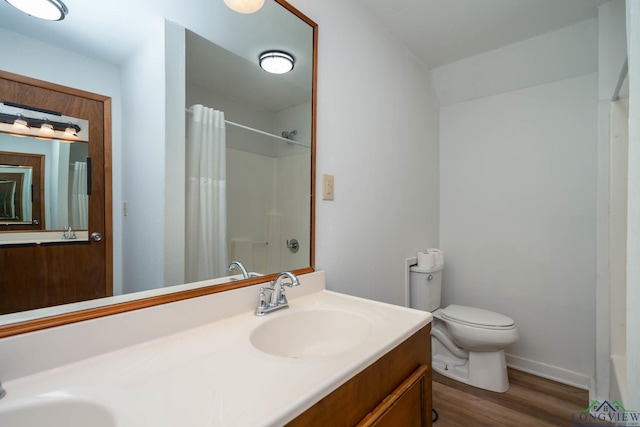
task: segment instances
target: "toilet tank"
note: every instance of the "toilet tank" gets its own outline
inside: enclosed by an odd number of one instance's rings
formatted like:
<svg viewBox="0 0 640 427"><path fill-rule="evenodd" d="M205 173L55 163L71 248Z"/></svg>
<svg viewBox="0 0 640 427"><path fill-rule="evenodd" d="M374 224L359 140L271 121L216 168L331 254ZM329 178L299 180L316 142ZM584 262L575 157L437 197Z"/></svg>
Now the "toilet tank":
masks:
<svg viewBox="0 0 640 427"><path fill-rule="evenodd" d="M420 310L432 312L440 307L441 302L442 272L444 265L438 265L434 267L420 267L416 265L410 267L410 306Z"/></svg>

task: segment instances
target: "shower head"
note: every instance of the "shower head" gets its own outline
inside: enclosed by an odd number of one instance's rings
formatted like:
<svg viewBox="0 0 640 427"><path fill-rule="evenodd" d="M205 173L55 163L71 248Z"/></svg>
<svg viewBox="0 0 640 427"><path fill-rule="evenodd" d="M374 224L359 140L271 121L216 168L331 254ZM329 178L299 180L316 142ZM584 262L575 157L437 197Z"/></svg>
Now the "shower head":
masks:
<svg viewBox="0 0 640 427"><path fill-rule="evenodd" d="M284 138L293 140L293 137L297 135L297 130L295 129L288 132L287 131L283 131L281 135Z"/></svg>

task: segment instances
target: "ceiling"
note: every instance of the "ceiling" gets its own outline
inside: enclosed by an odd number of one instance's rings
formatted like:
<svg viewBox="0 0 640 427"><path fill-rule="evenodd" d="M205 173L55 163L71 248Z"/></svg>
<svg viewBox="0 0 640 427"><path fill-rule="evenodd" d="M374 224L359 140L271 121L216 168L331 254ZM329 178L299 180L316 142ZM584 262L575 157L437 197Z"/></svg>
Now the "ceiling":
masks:
<svg viewBox="0 0 640 427"><path fill-rule="evenodd" d="M429 69L435 68L556 30L597 17L597 6L609 0L355 0L367 8L395 34L407 48L413 52Z"/></svg>

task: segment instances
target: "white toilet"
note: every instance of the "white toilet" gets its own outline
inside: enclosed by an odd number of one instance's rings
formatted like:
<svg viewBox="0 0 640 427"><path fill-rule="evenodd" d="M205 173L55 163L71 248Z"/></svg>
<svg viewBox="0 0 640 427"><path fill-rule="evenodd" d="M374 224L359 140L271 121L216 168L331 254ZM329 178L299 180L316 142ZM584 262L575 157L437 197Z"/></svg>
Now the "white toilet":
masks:
<svg viewBox="0 0 640 427"><path fill-rule="evenodd" d="M479 388L497 392L506 392L509 388L504 349L517 341L519 336L514 320L508 317L488 310L458 305L450 305L444 309L440 308L443 264L431 268L416 266L410 267L410 299L412 308L432 312L434 319L432 326L432 364L435 371L448 377Z"/></svg>

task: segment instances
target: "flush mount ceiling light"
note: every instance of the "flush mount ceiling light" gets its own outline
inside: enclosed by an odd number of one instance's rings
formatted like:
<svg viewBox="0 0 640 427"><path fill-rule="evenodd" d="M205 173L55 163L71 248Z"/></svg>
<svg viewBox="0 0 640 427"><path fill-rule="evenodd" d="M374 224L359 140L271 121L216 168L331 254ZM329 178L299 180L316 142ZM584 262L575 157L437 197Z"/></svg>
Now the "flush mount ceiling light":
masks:
<svg viewBox="0 0 640 427"><path fill-rule="evenodd" d="M18 9L27 14L44 20L57 21L64 19L69 12L68 9L62 1L58 0L4 0L8 3Z"/></svg>
<svg viewBox="0 0 640 427"><path fill-rule="evenodd" d="M278 74L283 74L292 70L295 62L293 56L285 52L279 51L269 51L262 53L259 57L259 63L261 68L269 73Z"/></svg>
<svg viewBox="0 0 640 427"><path fill-rule="evenodd" d="M231 9L239 13L243 13L247 14L257 12L264 4L264 0L224 0L225 4Z"/></svg>

